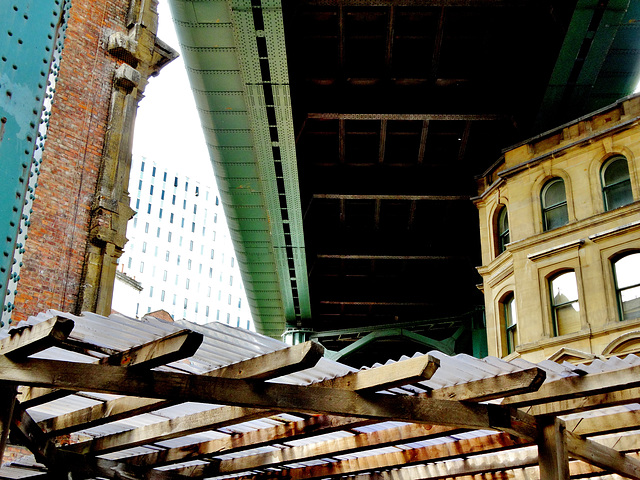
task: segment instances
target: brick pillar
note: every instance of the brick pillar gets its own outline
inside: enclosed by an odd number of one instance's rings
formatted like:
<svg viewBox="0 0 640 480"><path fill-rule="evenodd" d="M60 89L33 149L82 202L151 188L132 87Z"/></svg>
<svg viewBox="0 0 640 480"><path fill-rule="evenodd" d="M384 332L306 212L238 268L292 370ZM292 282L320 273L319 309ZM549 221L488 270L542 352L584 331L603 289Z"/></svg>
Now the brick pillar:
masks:
<svg viewBox="0 0 640 480"><path fill-rule="evenodd" d="M126 224L133 213L129 206L128 183L131 155L131 143L137 107L149 77L155 74L178 54L157 38L157 1L140 1L73 0L59 77L31 221L13 318L13 322L49 308L78 313L83 309L109 315L117 260L126 242Z"/></svg>

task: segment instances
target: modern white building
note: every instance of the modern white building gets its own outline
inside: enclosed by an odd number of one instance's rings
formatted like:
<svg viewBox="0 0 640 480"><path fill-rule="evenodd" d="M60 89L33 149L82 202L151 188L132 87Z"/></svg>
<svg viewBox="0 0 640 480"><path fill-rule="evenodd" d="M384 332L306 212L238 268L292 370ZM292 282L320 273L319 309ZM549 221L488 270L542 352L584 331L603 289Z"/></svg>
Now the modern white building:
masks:
<svg viewBox="0 0 640 480"><path fill-rule="evenodd" d="M133 207L138 212L129 223L127 230L128 241L118 270L140 283L142 288L134 302L117 293L133 289L116 289L112 309L127 315L139 317L156 310L165 310L175 318L183 318L202 324L217 321L253 330L254 328L220 200L212 175L195 178L177 172L176 163L165 164L142 157L133 157L129 188ZM131 309L134 304L135 311L123 310Z"/></svg>

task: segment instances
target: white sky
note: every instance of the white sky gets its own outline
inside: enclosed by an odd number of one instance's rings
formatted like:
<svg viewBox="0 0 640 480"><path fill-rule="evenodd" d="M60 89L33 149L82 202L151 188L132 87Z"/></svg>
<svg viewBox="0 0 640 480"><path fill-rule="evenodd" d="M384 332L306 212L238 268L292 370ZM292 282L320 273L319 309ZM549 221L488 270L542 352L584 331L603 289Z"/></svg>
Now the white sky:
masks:
<svg viewBox="0 0 640 480"><path fill-rule="evenodd" d="M158 76L150 79L145 91L145 97L140 103L135 128L133 147L134 155L146 156L149 160L171 158L175 160L181 173L204 180L203 175L209 175L213 178L212 168L197 112L182 59L180 57L164 67ZM158 8L159 16L158 37L179 52L179 45L175 32L167 0L160 0Z"/></svg>

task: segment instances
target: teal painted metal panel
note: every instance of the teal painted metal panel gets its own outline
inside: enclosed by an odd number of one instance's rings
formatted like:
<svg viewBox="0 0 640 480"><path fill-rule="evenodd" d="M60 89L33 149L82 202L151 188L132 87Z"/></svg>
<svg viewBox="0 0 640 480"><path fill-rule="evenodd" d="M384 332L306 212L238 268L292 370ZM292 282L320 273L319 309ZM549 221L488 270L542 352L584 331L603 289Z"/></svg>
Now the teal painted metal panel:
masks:
<svg viewBox="0 0 640 480"><path fill-rule="evenodd" d="M30 206L34 198L45 135L63 43L70 2L63 0L15 0L0 3L0 107L0 174L4 188L0 190L0 236L2 243L0 249L0 295L3 300L3 323L9 323L19 276L20 263L29 224ZM34 152L38 153L34 162Z"/></svg>

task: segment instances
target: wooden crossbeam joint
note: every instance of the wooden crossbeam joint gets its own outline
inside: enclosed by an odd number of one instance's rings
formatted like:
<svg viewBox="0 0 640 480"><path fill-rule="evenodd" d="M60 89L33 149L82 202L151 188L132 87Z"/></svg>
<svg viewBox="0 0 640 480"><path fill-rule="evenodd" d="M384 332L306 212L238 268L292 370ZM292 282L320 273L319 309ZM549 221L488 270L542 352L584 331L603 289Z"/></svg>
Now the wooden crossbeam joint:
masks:
<svg viewBox="0 0 640 480"><path fill-rule="evenodd" d="M138 346L133 347L125 351L104 358L100 363L117 366L126 366L134 368L148 369L193 356L202 343L204 338L203 334L186 329L177 332Z"/></svg>
<svg viewBox="0 0 640 480"><path fill-rule="evenodd" d="M13 328L9 330L9 336L0 341L0 355L5 355L15 361L27 358L29 356L44 350L65 340L71 332L74 326L73 320L61 317L54 317L50 319L34 325L28 325L17 328Z"/></svg>
<svg viewBox="0 0 640 480"><path fill-rule="evenodd" d="M92 391L128 395L141 395L147 397L213 403L307 413L324 413L378 419L457 426L471 428L496 428L527 438L531 437L531 420L525 420L517 410L509 408L510 415L519 421L502 428L505 422L501 421L493 425L487 411L505 408L501 406L423 398L417 396L373 394L364 396L350 390L304 387L304 386L210 377L152 370L140 372L128 368L35 359L29 359L23 363L17 363L0 356L0 380L16 384L36 385L65 388L78 391Z"/></svg>

